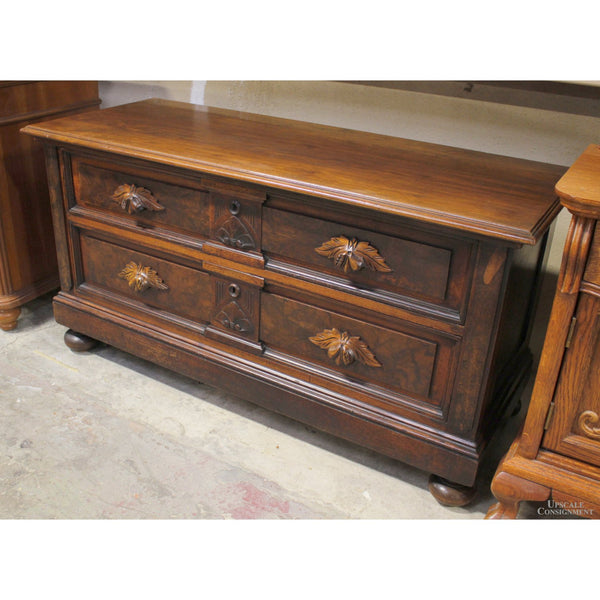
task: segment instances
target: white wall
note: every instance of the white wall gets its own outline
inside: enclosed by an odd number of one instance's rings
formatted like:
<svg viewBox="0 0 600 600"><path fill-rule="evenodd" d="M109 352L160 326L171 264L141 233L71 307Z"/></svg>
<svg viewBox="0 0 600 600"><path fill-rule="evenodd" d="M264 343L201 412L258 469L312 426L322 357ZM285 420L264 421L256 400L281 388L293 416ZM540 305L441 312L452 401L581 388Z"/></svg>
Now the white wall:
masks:
<svg viewBox="0 0 600 600"><path fill-rule="evenodd" d="M557 164L569 166L590 143L600 143L600 118L458 98L330 81L175 81L118 82L100 82L100 95L105 107L154 96L164 98L339 126ZM564 209L557 220L546 269L548 275L543 291L542 320L548 311L553 293L554 277L559 270L563 247L570 216ZM534 332L533 346L536 354L541 344L541 333Z"/></svg>

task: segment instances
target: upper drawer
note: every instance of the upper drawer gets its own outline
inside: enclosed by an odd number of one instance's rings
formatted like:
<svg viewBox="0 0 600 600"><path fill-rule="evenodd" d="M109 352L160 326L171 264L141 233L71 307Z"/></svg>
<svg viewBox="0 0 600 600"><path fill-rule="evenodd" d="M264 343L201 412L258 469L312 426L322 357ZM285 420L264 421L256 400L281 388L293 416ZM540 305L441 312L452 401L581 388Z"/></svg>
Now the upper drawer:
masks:
<svg viewBox="0 0 600 600"><path fill-rule="evenodd" d="M73 156L71 160L76 205L97 210L127 219L142 227L148 228L159 226L183 233L206 238L210 233L210 203L208 191L200 185L200 181L179 176L174 180L165 174L146 169L102 161L98 159Z"/></svg>
<svg viewBox="0 0 600 600"><path fill-rule="evenodd" d="M263 250L270 259L299 267L295 275L319 278L319 273L326 274L326 285L338 285L348 291L369 295L375 299L390 303L406 302L406 298L411 298L422 305L431 304L448 308L447 315L458 319L470 281L469 277L471 245L464 240L398 229L396 236L355 226L265 207L263 211Z"/></svg>

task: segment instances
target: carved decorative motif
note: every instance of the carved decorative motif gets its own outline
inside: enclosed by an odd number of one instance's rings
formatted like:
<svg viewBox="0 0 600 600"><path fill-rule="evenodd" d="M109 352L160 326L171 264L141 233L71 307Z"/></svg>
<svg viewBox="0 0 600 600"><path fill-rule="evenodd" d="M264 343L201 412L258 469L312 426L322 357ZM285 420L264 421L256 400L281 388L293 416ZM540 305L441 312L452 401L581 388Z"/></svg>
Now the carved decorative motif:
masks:
<svg viewBox="0 0 600 600"><path fill-rule="evenodd" d="M145 188L127 184L123 184L116 189L112 196L113 201L119 204L121 208L131 214L147 210L155 212L163 211L165 207L158 203L149 190Z"/></svg>
<svg viewBox="0 0 600 600"><path fill-rule="evenodd" d="M594 231L595 221L592 219L574 216L571 221L567 235L563 255L563 261L557 285L561 292L568 294L574 294L578 292L585 266Z"/></svg>
<svg viewBox="0 0 600 600"><path fill-rule="evenodd" d="M215 320L225 327L239 333L251 333L253 330L253 326L249 317L239 305L237 302L233 301L229 303L216 315Z"/></svg>
<svg viewBox="0 0 600 600"><path fill-rule="evenodd" d="M344 236L337 236L324 243L318 248L314 249L317 253L334 261L335 266L346 272L351 271L358 271L364 268L375 271L384 272L388 272L392 271L378 251L366 241L359 241L353 237L351 240Z"/></svg>
<svg viewBox="0 0 600 600"><path fill-rule="evenodd" d="M235 216L232 216L219 226L215 234L217 239L228 246L244 250L254 249L256 245L254 238L248 229L240 219Z"/></svg>
<svg viewBox="0 0 600 600"><path fill-rule="evenodd" d="M579 426L585 435L593 439L600 439L600 428L598 425L600 422L600 416L592 410L586 410L580 414L578 421Z"/></svg>
<svg viewBox="0 0 600 600"><path fill-rule="evenodd" d="M358 336L351 336L346 332L341 332L334 328L332 329L327 329L309 338L312 343L326 350L329 358L334 359L336 364L350 365L356 360L370 367L382 367L368 347Z"/></svg>
<svg viewBox="0 0 600 600"><path fill-rule="evenodd" d="M119 277L126 280L130 287L137 292L142 292L150 287L162 290L168 289L168 287L158 275L156 271L150 267L139 265L134 262L129 262L119 274Z"/></svg>

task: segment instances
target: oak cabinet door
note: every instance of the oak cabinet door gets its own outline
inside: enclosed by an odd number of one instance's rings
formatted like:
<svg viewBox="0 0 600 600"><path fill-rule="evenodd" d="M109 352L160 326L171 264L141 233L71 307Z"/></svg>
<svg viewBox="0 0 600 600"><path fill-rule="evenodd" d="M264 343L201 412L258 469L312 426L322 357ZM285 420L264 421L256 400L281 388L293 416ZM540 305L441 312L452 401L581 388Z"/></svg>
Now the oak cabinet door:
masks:
<svg viewBox="0 0 600 600"><path fill-rule="evenodd" d="M554 412L544 439L543 446L556 452L600 466L600 298L582 293L575 315L575 321L569 347L565 353L565 359L556 389Z"/></svg>

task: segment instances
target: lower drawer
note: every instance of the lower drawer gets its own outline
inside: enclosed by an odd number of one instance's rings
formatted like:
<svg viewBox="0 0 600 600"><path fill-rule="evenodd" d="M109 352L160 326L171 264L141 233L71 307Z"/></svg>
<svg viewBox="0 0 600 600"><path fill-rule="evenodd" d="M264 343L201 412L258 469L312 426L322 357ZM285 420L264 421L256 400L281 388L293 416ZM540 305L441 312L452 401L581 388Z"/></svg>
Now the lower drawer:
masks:
<svg viewBox="0 0 600 600"><path fill-rule="evenodd" d="M271 294L263 294L261 305L261 339L266 347L313 365L323 374L347 380L348 384L354 386L362 384L364 390L372 392L374 388L393 392L389 397L398 399L399 406L413 405L417 409L429 408L435 415L443 417L450 395L458 340L433 331L427 331L420 335L401 330L402 324L398 323L398 329L389 329L294 300Z"/></svg>
<svg viewBox="0 0 600 600"><path fill-rule="evenodd" d="M211 319L212 293L210 277L207 273L170 262L142 252L136 251L101 240L82 233L80 237L81 259L81 285L111 292L119 298L135 300L149 307L170 313L203 324Z"/></svg>

